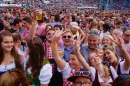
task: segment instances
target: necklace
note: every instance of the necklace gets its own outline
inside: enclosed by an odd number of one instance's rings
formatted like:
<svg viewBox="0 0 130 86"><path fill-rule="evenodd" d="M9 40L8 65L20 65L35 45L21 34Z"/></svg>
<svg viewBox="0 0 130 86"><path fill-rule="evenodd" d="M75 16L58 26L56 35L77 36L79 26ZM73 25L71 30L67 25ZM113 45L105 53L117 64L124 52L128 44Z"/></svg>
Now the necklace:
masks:
<svg viewBox="0 0 130 86"><path fill-rule="evenodd" d="M8 70L7 65L5 65L5 70ZM9 61L9 64L11 64L15 61Z"/></svg>

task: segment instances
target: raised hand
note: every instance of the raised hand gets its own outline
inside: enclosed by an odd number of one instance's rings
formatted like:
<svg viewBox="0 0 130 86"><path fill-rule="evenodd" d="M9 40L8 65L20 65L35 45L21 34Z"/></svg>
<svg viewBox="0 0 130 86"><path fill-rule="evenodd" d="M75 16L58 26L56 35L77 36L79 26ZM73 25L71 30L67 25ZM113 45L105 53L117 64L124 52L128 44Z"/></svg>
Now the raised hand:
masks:
<svg viewBox="0 0 130 86"><path fill-rule="evenodd" d="M123 39L121 38L116 38L114 34L113 36L112 34L113 38L109 37L117 46L122 48L123 47L124 47Z"/></svg>
<svg viewBox="0 0 130 86"><path fill-rule="evenodd" d="M74 41L73 45L74 43L74 51L75 51L79 50L81 42L82 42L83 38L82 39L81 34L76 41Z"/></svg>
<svg viewBox="0 0 130 86"><path fill-rule="evenodd" d="M53 38L53 40L56 40L57 42L58 38L65 32L62 30L60 31L55 31Z"/></svg>
<svg viewBox="0 0 130 86"><path fill-rule="evenodd" d="M39 11L36 9L31 10L33 11L33 18L36 19L36 16L40 15Z"/></svg>

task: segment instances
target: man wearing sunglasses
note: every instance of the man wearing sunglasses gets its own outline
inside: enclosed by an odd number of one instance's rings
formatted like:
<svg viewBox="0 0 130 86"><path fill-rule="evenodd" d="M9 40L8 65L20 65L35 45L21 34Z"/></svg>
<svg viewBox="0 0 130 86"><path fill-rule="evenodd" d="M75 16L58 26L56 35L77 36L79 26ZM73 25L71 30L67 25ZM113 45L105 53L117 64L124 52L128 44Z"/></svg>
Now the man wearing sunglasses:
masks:
<svg viewBox="0 0 130 86"><path fill-rule="evenodd" d="M62 34L62 39L64 44L63 44L62 48L64 52L64 60L67 61L69 60L69 56L72 51L73 51L73 45L72 44L73 40L72 42L73 39L71 31L66 31L66 32Z"/></svg>
<svg viewBox="0 0 130 86"><path fill-rule="evenodd" d="M80 70L81 71L75 71L74 75L68 78L68 81L73 82L73 85L76 86L92 86L92 80L91 82L90 72L89 71L85 71L84 69L84 71Z"/></svg>

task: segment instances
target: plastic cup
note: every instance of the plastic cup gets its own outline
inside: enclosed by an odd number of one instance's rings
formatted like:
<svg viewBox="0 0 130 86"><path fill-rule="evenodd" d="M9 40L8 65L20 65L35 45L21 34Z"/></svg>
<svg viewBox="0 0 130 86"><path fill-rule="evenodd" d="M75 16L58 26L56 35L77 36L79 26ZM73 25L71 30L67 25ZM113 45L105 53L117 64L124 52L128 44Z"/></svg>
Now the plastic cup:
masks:
<svg viewBox="0 0 130 86"><path fill-rule="evenodd" d="M36 16L36 20L42 20L42 9L37 9L36 11L40 14Z"/></svg>

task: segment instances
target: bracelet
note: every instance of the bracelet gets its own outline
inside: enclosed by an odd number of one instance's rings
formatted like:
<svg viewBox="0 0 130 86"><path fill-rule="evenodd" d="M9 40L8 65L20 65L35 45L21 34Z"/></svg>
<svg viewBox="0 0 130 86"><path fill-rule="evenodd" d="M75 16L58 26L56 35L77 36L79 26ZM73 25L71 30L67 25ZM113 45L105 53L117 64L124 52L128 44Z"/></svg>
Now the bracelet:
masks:
<svg viewBox="0 0 130 86"><path fill-rule="evenodd" d="M33 20L32 25L36 25L35 20L34 22Z"/></svg>
<svg viewBox="0 0 130 86"><path fill-rule="evenodd" d="M51 45L52 48L58 48L58 46L56 45Z"/></svg>

